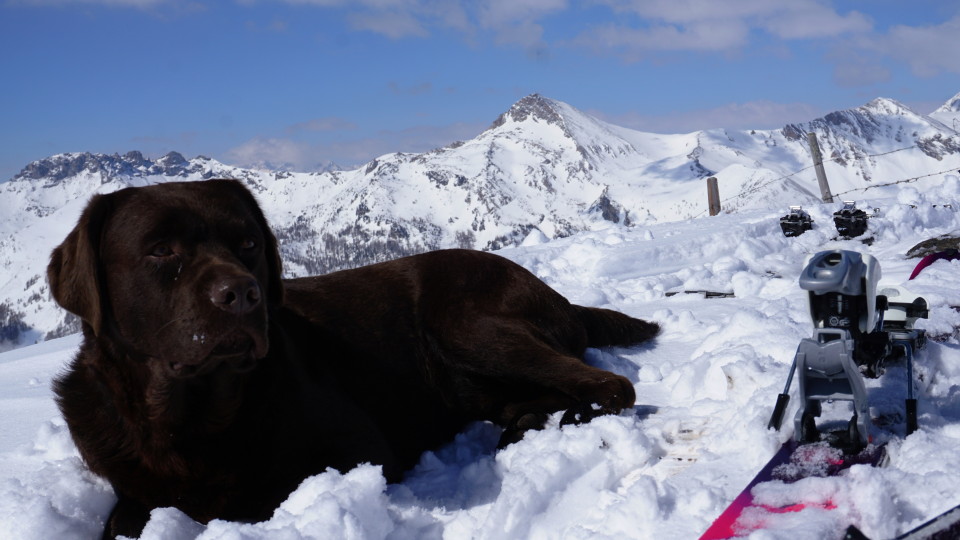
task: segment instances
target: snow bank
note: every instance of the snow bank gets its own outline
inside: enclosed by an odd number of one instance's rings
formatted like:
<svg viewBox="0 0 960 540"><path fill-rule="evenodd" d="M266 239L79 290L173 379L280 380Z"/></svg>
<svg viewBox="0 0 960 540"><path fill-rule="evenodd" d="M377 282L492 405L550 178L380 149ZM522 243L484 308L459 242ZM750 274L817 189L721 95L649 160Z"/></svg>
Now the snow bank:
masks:
<svg viewBox="0 0 960 540"><path fill-rule="evenodd" d="M487 424L474 424L447 446L425 454L403 484L387 485L377 467L366 465L344 473L330 471L305 480L265 523L245 524L217 521L201 526L175 509L156 509L141 538L154 540L271 538L432 539L589 538L696 539L792 432L792 421L779 434L765 428L799 340L812 332L804 293L796 284L806 256L823 249L841 248L871 253L880 260L885 284L903 285L915 263L903 254L920 240L960 230L960 182L949 181L927 194L909 188L878 193L885 197L858 204L881 209L870 220L871 247L856 240L836 240L831 215L838 205L808 207L817 228L791 240L781 236L777 221L782 212L752 212L630 229L614 228L546 243L537 235L522 246L500 252L523 265L577 303L606 307L660 322L665 329L655 343L638 348L588 351L588 362L625 375L635 384L639 402L632 411L561 429L556 415L546 429L496 453L497 429ZM916 360L920 431L904 439L901 423L906 371L893 366L881 379L868 381L875 439L889 440L890 464L887 468L852 467L843 477L806 479L799 484L809 502L830 500L838 509L829 512L816 507L777 516L774 529L755 538L796 540L837 537L851 523L873 538L893 537L960 502L960 343L955 330L960 322L960 262L938 261L907 285L930 303L930 319L921 322L935 339ZM14 539L95 538L114 501L110 487L84 470L53 404L49 383L77 347L77 337L0 354L0 531ZM766 484L755 495L772 504L783 497L784 485ZM731 298L705 298L702 289L735 294ZM792 420L796 398L785 415Z"/></svg>

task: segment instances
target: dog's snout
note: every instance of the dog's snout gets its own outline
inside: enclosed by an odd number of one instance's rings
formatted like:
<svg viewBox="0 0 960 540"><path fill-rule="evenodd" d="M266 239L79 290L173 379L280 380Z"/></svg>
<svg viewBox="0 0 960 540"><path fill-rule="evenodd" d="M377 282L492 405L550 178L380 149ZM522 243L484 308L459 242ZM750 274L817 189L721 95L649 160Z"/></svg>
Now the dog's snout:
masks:
<svg viewBox="0 0 960 540"><path fill-rule="evenodd" d="M211 302L219 308L232 314L241 315L249 313L259 305L261 300L261 291L257 280L250 276L237 276L218 280L211 286L210 295Z"/></svg>

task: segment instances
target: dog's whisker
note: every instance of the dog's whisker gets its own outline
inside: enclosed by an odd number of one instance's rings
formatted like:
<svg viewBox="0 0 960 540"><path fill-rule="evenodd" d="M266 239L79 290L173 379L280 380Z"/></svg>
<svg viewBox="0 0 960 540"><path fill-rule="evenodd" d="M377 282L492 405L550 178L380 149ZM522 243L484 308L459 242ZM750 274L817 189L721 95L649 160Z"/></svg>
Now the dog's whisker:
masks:
<svg viewBox="0 0 960 540"><path fill-rule="evenodd" d="M181 322L185 322L190 320L192 318L186 317L182 317L173 319L162 325L154 332L154 336L157 337L165 330L172 325Z"/></svg>

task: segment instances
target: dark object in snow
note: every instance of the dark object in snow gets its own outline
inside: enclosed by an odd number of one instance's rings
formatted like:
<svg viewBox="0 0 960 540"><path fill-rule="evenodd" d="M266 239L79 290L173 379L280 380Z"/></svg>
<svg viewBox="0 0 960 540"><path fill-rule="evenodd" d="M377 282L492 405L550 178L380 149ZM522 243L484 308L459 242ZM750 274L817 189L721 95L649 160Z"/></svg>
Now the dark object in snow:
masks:
<svg viewBox="0 0 960 540"><path fill-rule="evenodd" d="M868 219L867 213L861 209L856 208L854 201L844 201L844 206L833 214L836 228L840 236L844 238L854 238L862 235L867 231Z"/></svg>
<svg viewBox="0 0 960 540"><path fill-rule="evenodd" d="M939 252L960 249L960 233L956 232L925 240L917 244L908 250L906 254L906 258L919 258Z"/></svg>
<svg viewBox="0 0 960 540"><path fill-rule="evenodd" d="M882 318L882 331L889 337L890 347L889 353L882 359L879 367L874 369L875 376L879 376L882 372L884 365L903 358L907 372L907 395L905 405L906 434L909 435L918 429L917 408L917 401L913 393L913 359L916 351L925 349L927 340L926 330L914 327L917 320L928 318L929 312L926 300L902 287L887 287L881 291L887 305Z"/></svg>
<svg viewBox="0 0 960 540"><path fill-rule="evenodd" d="M918 276L922 270L939 260L956 260L960 259L960 250L951 248L924 256L915 267L908 280L912 280Z"/></svg>
<svg viewBox="0 0 960 540"><path fill-rule="evenodd" d="M697 294L706 299L719 298L732 298L736 295L732 292L712 291L706 290L678 290L674 291L669 291L665 293L665 297L671 297L680 294Z"/></svg>
<svg viewBox="0 0 960 540"><path fill-rule="evenodd" d="M871 445L855 453L845 453L824 442L810 445L800 445L792 440L784 443L777 452L702 535L699 540L721 540L744 537L755 531L767 530L771 520L764 516L797 512L812 507L831 512L839 507L829 499L821 503L804 502L805 496L801 489L796 493L797 497L794 502L775 507L762 504L754 500L753 489L759 484L773 481L789 485L805 478L837 476L853 465L885 466L886 462L886 451L884 446ZM743 514L745 519L740 519Z"/></svg>
<svg viewBox="0 0 960 540"><path fill-rule="evenodd" d="M845 532L842 540L871 540L866 536L856 527L851 524Z"/></svg>
<svg viewBox="0 0 960 540"><path fill-rule="evenodd" d="M487 419L504 427L502 445L521 439L525 430L541 428L550 412L574 410L569 421L584 421L633 406L636 397L630 380L583 363L584 348L639 343L655 337L660 327L613 311L575 306L520 266L493 254L463 250L438 251L323 276L283 280L276 242L252 194L237 181L217 180L131 188L92 198L74 230L53 253L47 273L55 300L82 319L83 342L68 371L54 382L58 403L86 466L111 483L119 499L106 524L104 537L139 536L152 508L173 506L203 524L215 518L239 521L263 521L307 477L332 467L344 471L366 462L382 465L387 480L396 482L427 451L448 442L470 422Z"/></svg>
<svg viewBox="0 0 960 540"><path fill-rule="evenodd" d="M801 340L788 375L784 391L779 396L767 427L779 430L789 399L789 391L795 372L799 377L799 397L802 401L795 419L795 438L802 443L817 442L822 438L815 420L821 415L821 402L837 400L852 401L854 413L847 426L846 437L838 440L838 445L852 452L865 447L870 440L867 430L869 410L863 376L878 377L882 372L884 362L900 357L905 359L907 368L906 433L910 434L917 429L916 402L913 393L912 353L926 344L923 330L913 328L916 319L927 317L926 301L892 286L879 295L875 289L880 277L880 264L871 256L850 251L834 250L817 253L811 257L799 278L800 287L809 292L810 313L814 324L813 337Z"/></svg>
<svg viewBox="0 0 960 540"><path fill-rule="evenodd" d="M813 225L813 220L811 216L799 206L791 206L788 214L780 218L780 226L785 237L795 237L800 235L807 231L812 229Z"/></svg>

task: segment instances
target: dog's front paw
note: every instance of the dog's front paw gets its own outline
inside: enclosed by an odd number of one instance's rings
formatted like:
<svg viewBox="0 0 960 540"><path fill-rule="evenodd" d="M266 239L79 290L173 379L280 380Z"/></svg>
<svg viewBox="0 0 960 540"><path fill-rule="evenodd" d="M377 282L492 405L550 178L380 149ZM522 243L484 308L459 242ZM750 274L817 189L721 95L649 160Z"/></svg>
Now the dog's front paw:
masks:
<svg viewBox="0 0 960 540"><path fill-rule="evenodd" d="M572 407L566 411L561 421L561 425L587 422L598 416L609 414L617 414L622 410L633 406L636 399L636 394L632 384L624 377L612 374L608 374L601 378L581 382L577 387L577 393L578 405Z"/></svg>
<svg viewBox="0 0 960 540"><path fill-rule="evenodd" d="M528 430L541 430L548 419L546 413L532 412L527 412L516 415L505 428L501 435L497 448L501 449L512 443L520 441Z"/></svg>

